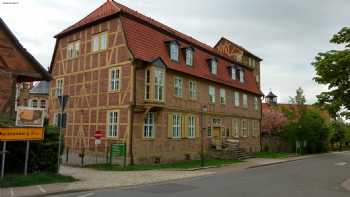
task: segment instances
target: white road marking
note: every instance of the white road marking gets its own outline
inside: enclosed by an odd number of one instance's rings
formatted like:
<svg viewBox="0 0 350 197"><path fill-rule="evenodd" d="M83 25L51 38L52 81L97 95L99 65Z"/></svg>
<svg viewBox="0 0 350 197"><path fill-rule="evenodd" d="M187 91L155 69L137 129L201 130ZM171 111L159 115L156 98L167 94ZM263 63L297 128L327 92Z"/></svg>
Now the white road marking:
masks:
<svg viewBox="0 0 350 197"><path fill-rule="evenodd" d="M334 164L337 166L344 166L348 163L346 162L339 162Z"/></svg>
<svg viewBox="0 0 350 197"><path fill-rule="evenodd" d="M10 193L11 197L12 197L16 196L14 195L14 191L12 187L10 190Z"/></svg>
<svg viewBox="0 0 350 197"><path fill-rule="evenodd" d="M47 191L40 185L37 186L39 190L43 193L47 193Z"/></svg>
<svg viewBox="0 0 350 197"><path fill-rule="evenodd" d="M76 196L79 197L86 197L94 195L94 193L87 193L87 194Z"/></svg>

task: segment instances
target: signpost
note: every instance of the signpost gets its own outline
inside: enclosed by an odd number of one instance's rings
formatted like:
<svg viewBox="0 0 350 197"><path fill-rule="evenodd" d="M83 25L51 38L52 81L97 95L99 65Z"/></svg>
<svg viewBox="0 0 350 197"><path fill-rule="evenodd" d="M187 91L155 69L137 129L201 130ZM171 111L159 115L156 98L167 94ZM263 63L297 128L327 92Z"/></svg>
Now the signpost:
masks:
<svg viewBox="0 0 350 197"><path fill-rule="evenodd" d="M112 163L112 159L115 157L123 157L124 161L123 162L123 166L125 169L126 165L126 145L124 144L112 144L110 150L110 166Z"/></svg>
<svg viewBox="0 0 350 197"><path fill-rule="evenodd" d="M57 172L59 172L60 167L61 151L61 143L62 134L61 129L62 131L63 117L63 113L67 103L69 97L65 95L66 96L58 96L58 98L60 105L61 110L60 113L60 120L58 126L59 133L58 148L58 155L57 168Z"/></svg>
<svg viewBox="0 0 350 197"><path fill-rule="evenodd" d="M35 127L37 128L0 128L0 141L3 141L2 153L1 178L2 180L4 176L5 163L6 159L6 143L9 141L25 141L27 142L26 147L25 164L24 171L24 175L27 175L28 164L29 154L30 141L38 140L42 140L44 137L44 131L42 127L41 128Z"/></svg>

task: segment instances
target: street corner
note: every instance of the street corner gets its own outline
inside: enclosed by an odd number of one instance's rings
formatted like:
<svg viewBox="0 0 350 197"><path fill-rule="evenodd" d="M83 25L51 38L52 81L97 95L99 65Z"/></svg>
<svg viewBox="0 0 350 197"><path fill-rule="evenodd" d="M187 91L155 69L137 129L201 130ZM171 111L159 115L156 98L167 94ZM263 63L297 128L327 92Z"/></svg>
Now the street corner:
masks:
<svg viewBox="0 0 350 197"><path fill-rule="evenodd" d="M346 189L346 190L350 192L350 176L347 180L342 183L342 187Z"/></svg>

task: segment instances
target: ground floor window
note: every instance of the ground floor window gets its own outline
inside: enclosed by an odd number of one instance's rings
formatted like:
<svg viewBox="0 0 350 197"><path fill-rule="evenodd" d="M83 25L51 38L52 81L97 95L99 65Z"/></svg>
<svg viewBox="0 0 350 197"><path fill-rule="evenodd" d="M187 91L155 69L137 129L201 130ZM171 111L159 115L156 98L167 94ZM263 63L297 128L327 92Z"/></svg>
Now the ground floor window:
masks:
<svg viewBox="0 0 350 197"><path fill-rule="evenodd" d="M195 138L195 134L196 126L195 127L196 123L196 119L195 116L191 115L192 116L188 116L188 137L191 138Z"/></svg>
<svg viewBox="0 0 350 197"><path fill-rule="evenodd" d="M247 133L247 122L244 118L242 121L242 135L243 137L247 137L248 136Z"/></svg>
<svg viewBox="0 0 350 197"><path fill-rule="evenodd" d="M180 138L181 136L181 128L182 122L181 115L177 114L173 114L172 121L173 119L172 123L173 121L172 128L172 137L175 138Z"/></svg>
<svg viewBox="0 0 350 197"><path fill-rule="evenodd" d="M154 112L150 112L146 114L144 121L144 138L153 138L154 136L154 128L155 116Z"/></svg>
<svg viewBox="0 0 350 197"><path fill-rule="evenodd" d="M108 114L108 125L107 129L108 127L107 137L112 138L118 137L118 128L119 112L117 111L109 111Z"/></svg>

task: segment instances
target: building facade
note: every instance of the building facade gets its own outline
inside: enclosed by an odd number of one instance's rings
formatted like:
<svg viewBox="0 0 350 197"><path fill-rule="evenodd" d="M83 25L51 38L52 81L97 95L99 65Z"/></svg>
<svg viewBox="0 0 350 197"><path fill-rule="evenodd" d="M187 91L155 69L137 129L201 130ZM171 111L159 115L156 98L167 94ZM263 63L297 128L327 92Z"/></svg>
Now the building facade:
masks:
<svg viewBox="0 0 350 197"><path fill-rule="evenodd" d="M36 81L45 80L50 81L51 77L47 70L43 66L24 48L10 29L0 17L0 112L1 116L15 118L16 97L16 93L17 87L19 83Z"/></svg>
<svg viewBox="0 0 350 197"><path fill-rule="evenodd" d="M243 48L224 38L220 40L215 47L211 47L143 15L114 1L109 0L89 15L56 36L56 46L50 69L54 79L50 84L49 107L49 115L51 123L55 123L59 114L59 107L57 96L68 95L70 99L64 115L65 147L72 152L103 156L107 153L110 144L123 143L127 144L127 155L130 162L141 163L170 162L178 160L199 158L201 143L201 135L203 135L206 150L212 145L221 145L225 139L232 139L248 152L260 151L261 94L260 87L260 59ZM95 131L102 131L104 135L101 145L95 145L94 137ZM205 113L202 121L201 112Z"/></svg>

